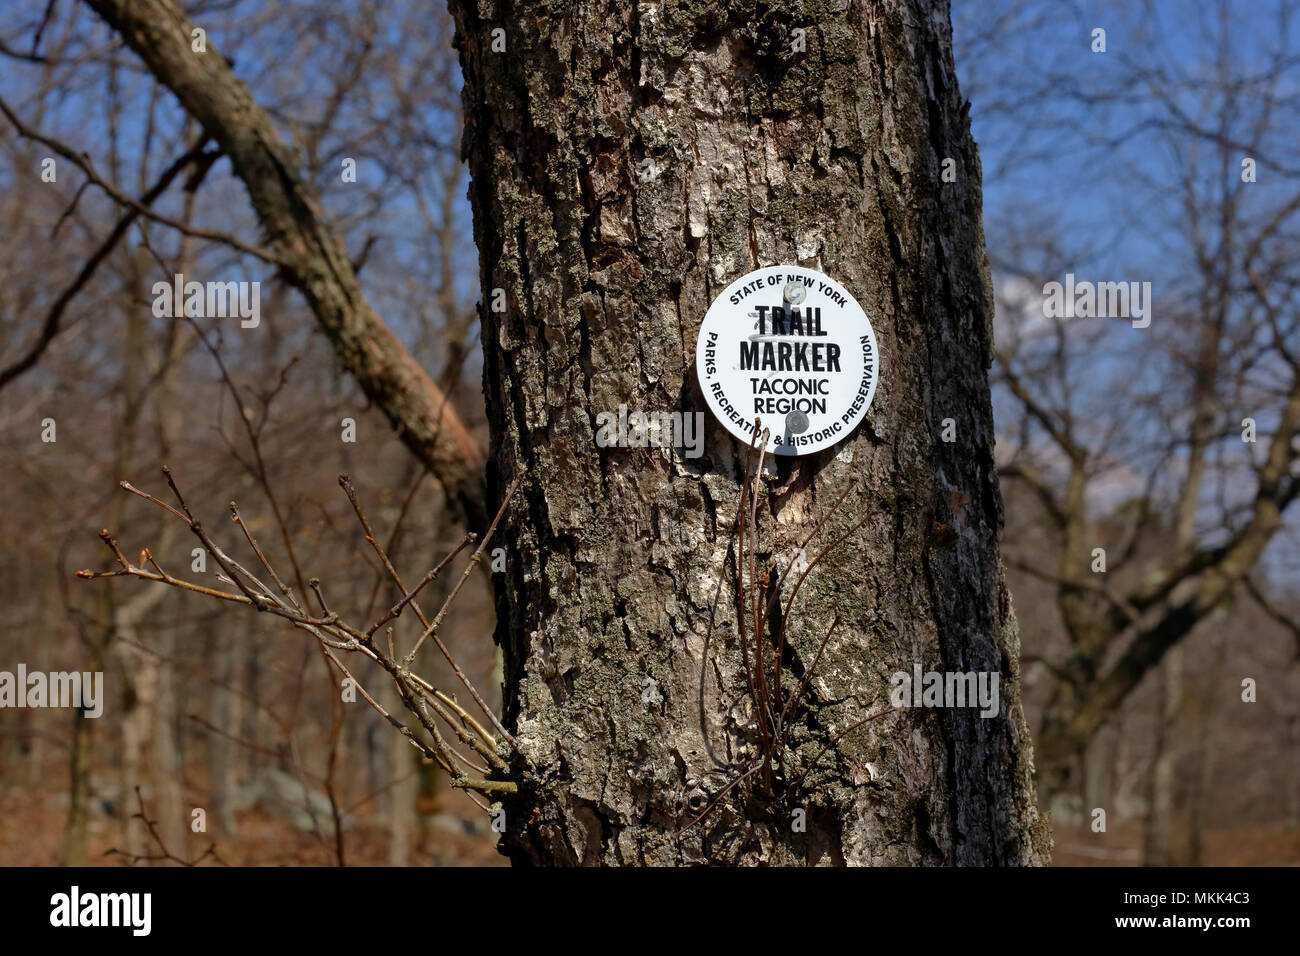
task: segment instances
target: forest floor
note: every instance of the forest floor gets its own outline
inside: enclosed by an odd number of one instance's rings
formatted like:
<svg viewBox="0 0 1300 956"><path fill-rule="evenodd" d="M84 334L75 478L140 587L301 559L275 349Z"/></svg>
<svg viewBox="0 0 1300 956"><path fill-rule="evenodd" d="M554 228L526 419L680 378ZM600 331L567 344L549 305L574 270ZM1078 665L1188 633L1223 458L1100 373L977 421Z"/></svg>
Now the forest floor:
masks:
<svg viewBox="0 0 1300 956"><path fill-rule="evenodd" d="M214 844L221 861L230 865L303 866L337 864L332 839L295 827L286 819L255 806L237 812L235 834L191 834L187 859L194 859ZM10 787L0 794L0 866L58 865L67 810L67 794L52 781L45 787ZM443 865L504 866L508 863L495 849L495 838L483 813L457 794L448 794L436 813L416 816L407 862L411 865ZM1215 866L1300 866L1300 832L1277 825L1253 825L1206 831L1204 838L1204 864ZM1053 864L1059 866L1139 866L1142 861L1143 829L1139 823L1113 821L1105 834L1094 834L1085 826L1056 827ZM347 865L383 866L389 864L389 836L385 822L362 809L356 811L356 824L344 831L344 852ZM113 866L128 865L124 856L108 851L122 845L122 809L96 800L91 815L89 864ZM1175 839L1185 845L1185 833L1179 834L1176 820ZM199 865L221 865L209 857ZM158 853L156 844L143 852Z"/></svg>
<svg viewBox="0 0 1300 956"><path fill-rule="evenodd" d="M1203 866L1300 866L1300 830L1288 830L1279 824L1244 826L1227 829L1207 829L1204 834ZM1106 833L1094 834L1087 826L1058 827L1054 829L1055 846L1052 864L1059 866L1138 866L1142 864L1144 832L1141 824L1122 821L1111 823ZM1176 819L1174 843L1185 847L1187 842L1185 831L1181 832Z"/></svg>
<svg viewBox="0 0 1300 956"><path fill-rule="evenodd" d="M315 831L298 829L280 817L255 807L238 811L234 835L216 832L192 834L184 853L168 848L175 855L194 860L213 844L220 861L230 865L287 866L337 865L332 836L328 830L324 840ZM0 866L50 866L59 864L67 809L67 793L52 787L46 790L27 788L0 793ZM451 794L437 813L416 816L407 861L411 866L444 865L505 866L509 863L496 851L496 841L485 816L467 799ZM356 812L357 823L344 831L344 857L347 865L378 866L389 865L388 827L361 810ZM112 814L97 800L92 810L88 862L96 867L129 865L124 856L108 851L123 845L121 809L114 807ZM156 854L160 851L156 843L140 852ZM209 857L198 865L221 865ZM136 804L126 814L139 811Z"/></svg>

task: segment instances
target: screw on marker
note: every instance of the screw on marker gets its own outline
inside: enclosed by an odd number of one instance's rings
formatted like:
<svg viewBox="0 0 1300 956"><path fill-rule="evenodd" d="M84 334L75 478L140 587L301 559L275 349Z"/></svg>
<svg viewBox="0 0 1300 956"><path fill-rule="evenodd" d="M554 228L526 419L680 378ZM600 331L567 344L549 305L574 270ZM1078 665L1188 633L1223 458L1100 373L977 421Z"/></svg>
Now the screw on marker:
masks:
<svg viewBox="0 0 1300 956"><path fill-rule="evenodd" d="M809 428L809 420L807 415L804 411L793 410L786 415L785 426L787 434L801 434ZM807 289L802 283L790 281L785 284L783 292L783 298L787 307L796 306L803 302L806 296Z"/></svg>

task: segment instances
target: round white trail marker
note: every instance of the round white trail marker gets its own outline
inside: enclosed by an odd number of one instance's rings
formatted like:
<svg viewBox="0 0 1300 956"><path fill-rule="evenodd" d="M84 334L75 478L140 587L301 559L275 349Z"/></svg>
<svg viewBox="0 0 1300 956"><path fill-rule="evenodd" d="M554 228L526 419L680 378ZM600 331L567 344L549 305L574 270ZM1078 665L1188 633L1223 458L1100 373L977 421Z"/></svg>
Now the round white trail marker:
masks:
<svg viewBox="0 0 1300 956"><path fill-rule="evenodd" d="M710 409L732 435L751 445L757 418L759 430L768 429L767 451L777 455L803 455L820 451L848 436L864 416L872 401L878 379L879 353L875 335L864 311L842 285L822 273L794 266L771 266L751 272L730 284L714 301L705 315L697 341L696 360L699 382Z"/></svg>

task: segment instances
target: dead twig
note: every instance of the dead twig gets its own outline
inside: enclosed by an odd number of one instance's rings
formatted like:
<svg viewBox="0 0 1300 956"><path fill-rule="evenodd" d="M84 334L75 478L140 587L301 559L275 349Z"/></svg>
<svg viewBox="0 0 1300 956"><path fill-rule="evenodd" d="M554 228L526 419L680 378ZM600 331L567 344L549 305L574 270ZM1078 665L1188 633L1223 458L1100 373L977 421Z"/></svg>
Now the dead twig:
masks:
<svg viewBox="0 0 1300 956"><path fill-rule="evenodd" d="M477 539L470 534L432 570L425 574L414 588L406 588L383 547L379 545L349 478L344 474L339 481L353 507L365 535L401 593L389 611L365 631L346 622L327 603L319 580L313 577L307 586L314 593L321 612L315 615L300 603L276 570L234 502L230 503L231 515L266 576L266 582L219 547L194 516L170 470L164 467L164 474L179 508L123 481L123 488L185 523L220 569L218 580L236 589L228 592L179 578L164 570L148 548L142 550L139 564L130 562L109 530L99 533L117 565L108 571L78 571L79 578L134 577L236 604L244 604L286 620L315 637L324 658L379 715L402 734L425 757L447 770L454 788L490 795L515 792L515 782L492 777L507 771L506 761L498 751L498 739L453 698L410 669L423 642L431 638L475 701L508 744L515 743L436 633L501 521L520 482L517 478L509 487L497 513L459 579L431 621L419 609L416 596L444 570L457 555ZM406 709L414 716L425 733L421 735L396 718L365 689L340 652L359 655L377 665L391 678ZM399 617L406 606L414 611L423 629L408 653L400 656L392 639L392 627L387 627L383 645L374 640L375 633ZM482 761L459 752L446 741L441 726L445 726Z"/></svg>

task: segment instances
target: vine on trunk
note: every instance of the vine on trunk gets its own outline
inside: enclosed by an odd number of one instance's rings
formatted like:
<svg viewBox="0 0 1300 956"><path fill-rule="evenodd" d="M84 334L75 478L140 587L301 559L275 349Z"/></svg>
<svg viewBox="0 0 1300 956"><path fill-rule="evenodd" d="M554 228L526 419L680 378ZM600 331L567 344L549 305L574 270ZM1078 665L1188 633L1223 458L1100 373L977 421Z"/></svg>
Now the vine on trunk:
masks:
<svg viewBox="0 0 1300 956"><path fill-rule="evenodd" d="M736 584L737 622L747 689L751 700L758 743L758 757L719 791L705 809L683 828L688 831L710 814L729 792L758 774L757 788L749 795L771 805L779 792L796 793L810 772L830 749L851 732L893 711L889 706L850 725L827 742L793 781L783 774L793 753L789 734L798 705L803 701L818 663L839 622L836 614L802 678L787 696L783 679L786 649L785 634L795 600L810 571L866 523L867 515L822 549L811 561L801 561L807 548L847 498L851 488L847 488L810 531L778 577L774 566L760 569L757 529L759 489L758 481L763 469L768 433L756 420L743 474L740 500L734 530L737 540ZM797 567L798 575L782 609L779 602L786 580ZM774 609L780 612L779 636L773 639L770 633ZM766 659L764 647L774 644ZM751 470L748 464L756 455L756 463Z"/></svg>

